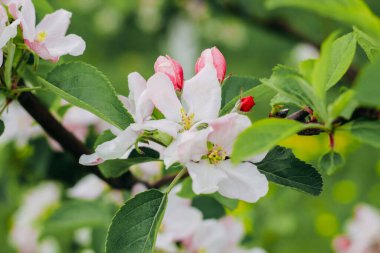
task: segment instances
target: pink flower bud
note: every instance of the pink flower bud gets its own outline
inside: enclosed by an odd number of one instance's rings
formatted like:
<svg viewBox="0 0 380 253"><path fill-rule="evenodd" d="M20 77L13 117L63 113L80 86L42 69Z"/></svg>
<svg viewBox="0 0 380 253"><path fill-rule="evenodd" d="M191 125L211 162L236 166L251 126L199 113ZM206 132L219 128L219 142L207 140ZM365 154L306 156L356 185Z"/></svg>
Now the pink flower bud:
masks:
<svg viewBox="0 0 380 253"><path fill-rule="evenodd" d="M252 96L248 96L248 97L241 98L240 103L240 111L244 112L248 112L252 109L255 104L254 99Z"/></svg>
<svg viewBox="0 0 380 253"><path fill-rule="evenodd" d="M218 81L223 82L226 72L226 61L223 55L219 50L218 48L214 47L213 48L207 49L202 52L200 57L199 58L196 63L195 68L196 73L197 73L202 70L207 63L214 65L215 68L217 72Z"/></svg>
<svg viewBox="0 0 380 253"><path fill-rule="evenodd" d="M175 89L181 91L183 87L184 78L183 75L183 69L181 65L176 61L170 57L169 56L163 57L165 56L159 56L156 61L154 65L154 68L156 73L160 72L165 74L169 77L173 84Z"/></svg>

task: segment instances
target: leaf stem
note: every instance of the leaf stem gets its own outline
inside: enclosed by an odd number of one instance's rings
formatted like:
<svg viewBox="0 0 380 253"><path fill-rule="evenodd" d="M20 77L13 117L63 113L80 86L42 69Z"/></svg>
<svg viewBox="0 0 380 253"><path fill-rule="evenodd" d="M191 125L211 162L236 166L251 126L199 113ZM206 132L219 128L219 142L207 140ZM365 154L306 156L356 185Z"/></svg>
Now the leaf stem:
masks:
<svg viewBox="0 0 380 253"><path fill-rule="evenodd" d="M168 193L169 193L182 177L186 173L187 169L185 168L183 168L176 176L167 188L166 188L165 192Z"/></svg>

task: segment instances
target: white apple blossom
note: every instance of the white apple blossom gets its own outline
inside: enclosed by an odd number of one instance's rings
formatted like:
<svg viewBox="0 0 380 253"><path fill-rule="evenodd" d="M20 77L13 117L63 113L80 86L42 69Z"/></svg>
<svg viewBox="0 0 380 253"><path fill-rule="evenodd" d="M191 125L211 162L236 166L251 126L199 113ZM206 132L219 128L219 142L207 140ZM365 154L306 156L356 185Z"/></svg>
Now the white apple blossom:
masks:
<svg viewBox="0 0 380 253"><path fill-rule="evenodd" d="M230 113L209 123L209 128L212 129L207 135L205 140L201 139L197 140L191 138L192 146L192 153L197 153L202 159L199 161L190 159L185 164L193 181L193 191L197 194L208 194L218 192L225 197L243 200L249 202L255 202L267 193L268 189L268 182L265 176L259 172L254 164L250 162L245 162L235 165L228 159L232 152L232 146L239 133L251 125L250 120L246 116L235 113ZM257 162L264 157L262 155L252 158L253 162ZM185 145L189 145L184 142L178 146ZM192 134L184 133L187 137Z"/></svg>
<svg viewBox="0 0 380 253"><path fill-rule="evenodd" d="M151 185L162 177L163 171L162 172L163 167L163 163L160 161L150 161L152 162L147 162L138 164L131 166L129 170L130 170L133 175L138 179Z"/></svg>
<svg viewBox="0 0 380 253"><path fill-rule="evenodd" d="M34 120L17 102L13 101L7 108L2 115L2 119L5 125L4 133L0 137L0 143L7 143L14 140L17 146L24 146L31 139L43 134L43 132L40 126L36 124Z"/></svg>
<svg viewBox="0 0 380 253"><path fill-rule="evenodd" d="M16 20L14 21L10 24L8 24L8 17L7 13L5 9L1 4L0 6L0 66L2 66L3 62L3 49L6 45L10 39L14 38L17 34L17 27L20 23L20 20Z"/></svg>
<svg viewBox="0 0 380 253"><path fill-rule="evenodd" d="M157 239L156 246L157 249L169 253L174 253L179 252L175 243L183 240L192 235L201 224L202 220L202 216L201 212L197 209L191 206L191 200L178 197L177 194L180 189L180 185L177 185L169 194L168 199L168 203L162 223L160 229Z"/></svg>
<svg viewBox="0 0 380 253"><path fill-rule="evenodd" d="M147 86L147 92L156 108L166 117L160 121L167 126L162 130L176 139L167 147L163 154L164 164L168 167L175 162L179 161L181 162L186 161L191 158L193 160L199 160L202 154L190 151L195 150L192 145L198 143L194 140L205 140L210 130L209 128L200 130L198 129L201 124L217 118L221 105L221 89L215 69L212 65L208 64L195 76L189 80L185 81L180 101L178 98L174 88L170 80L165 74L157 73L151 77L151 81Z"/></svg>
<svg viewBox="0 0 380 253"><path fill-rule="evenodd" d="M136 121L123 131L119 133L117 137L110 141L103 143L97 147L94 154L88 155L83 155L78 162L84 165L95 165L103 162L106 160L127 158L139 136L145 129L149 129L149 120L154 108L153 104L149 99L146 92L147 82L141 75L135 72L128 75L128 82L130 93L128 97L124 99L125 105L128 110L135 120Z"/></svg>
<svg viewBox="0 0 380 253"><path fill-rule="evenodd" d="M379 211L372 207L368 205L360 205L355 211L355 215L353 220L348 223L347 230L347 234L342 236L337 237L334 241L334 247L337 253L376 253L380 252L380 215Z"/></svg>
<svg viewBox="0 0 380 253"><path fill-rule="evenodd" d="M36 15L34 6L31 0L23 0L21 4L21 11L18 11L18 7L14 7L12 13L15 16L20 19L25 43L30 49L38 54L41 58L55 62L57 62L61 56L68 54L75 56L79 56L84 52L86 45L82 38L73 34L65 35L69 26L72 14L66 10L60 9L51 14L46 15L36 27Z"/></svg>
<svg viewBox="0 0 380 253"><path fill-rule="evenodd" d="M69 197L82 199L91 200L98 198L102 193L109 189L109 186L103 181L96 176L91 174L89 174L81 179L71 188L69 188L67 192Z"/></svg>

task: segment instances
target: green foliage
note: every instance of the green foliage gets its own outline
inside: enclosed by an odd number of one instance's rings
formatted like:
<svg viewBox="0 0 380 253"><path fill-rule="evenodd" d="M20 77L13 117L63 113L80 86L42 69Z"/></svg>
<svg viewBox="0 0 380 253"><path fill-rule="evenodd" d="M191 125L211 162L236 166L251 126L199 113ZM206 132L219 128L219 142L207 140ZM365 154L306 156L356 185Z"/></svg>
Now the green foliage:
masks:
<svg viewBox="0 0 380 253"><path fill-rule="evenodd" d="M319 195L322 191L323 183L322 178L318 171L310 165L300 160L295 157L291 150L283 147L277 146L269 152L263 160L257 164L259 171L265 175L271 181L281 185L291 187L313 195Z"/></svg>
<svg viewBox="0 0 380 253"><path fill-rule="evenodd" d="M232 100L237 97L239 97L245 92L260 84L259 80L253 77L247 77L231 76L225 80L222 86L222 107L223 107Z"/></svg>
<svg viewBox="0 0 380 253"><path fill-rule="evenodd" d="M201 211L204 219L218 219L222 217L226 214L225 210L221 203L220 204L217 200L210 196L206 195L200 195L195 197L194 197L192 201L192 205Z"/></svg>
<svg viewBox="0 0 380 253"><path fill-rule="evenodd" d="M154 189L139 194L126 202L124 206L118 211L113 220L109 229L107 238L106 249L106 253L123 253L127 252L140 253L151 253L154 247L156 238L162 221L167 203L167 194Z"/></svg>
<svg viewBox="0 0 380 253"><path fill-rule="evenodd" d="M333 151L329 151L328 153L324 154L321 158L319 162L319 167L329 175L331 175L338 169L342 167L343 167L344 163L343 157L338 153Z"/></svg>
<svg viewBox="0 0 380 253"><path fill-rule="evenodd" d="M360 141L370 145L377 148L380 148L380 121L355 121L350 127L351 132L354 137Z"/></svg>
<svg viewBox="0 0 380 253"><path fill-rule="evenodd" d="M60 65L53 69L53 71L49 73L47 81L39 77L40 82L48 89L52 92L58 95L74 105L80 107L89 111L115 126L121 129L125 129L133 120L131 116L117 97L114 88L106 77L98 70L93 66L80 62L74 62Z"/></svg>
<svg viewBox="0 0 380 253"><path fill-rule="evenodd" d="M354 33L359 44L362 47L370 61L374 61L379 52L380 48L380 44L378 40L374 37L370 35L355 27L354 28Z"/></svg>
<svg viewBox="0 0 380 253"><path fill-rule="evenodd" d="M345 23L350 26L356 26L362 30L373 34L380 35L380 22L378 17L371 11L363 0L323 0L315 1L293 0L267 0L266 2L268 8L288 7L293 7L300 8L308 10L313 11L319 14Z"/></svg>
<svg viewBox="0 0 380 253"><path fill-rule="evenodd" d="M293 120L271 118L258 121L252 124L252 126L247 129L240 134L234 144L232 155L232 161L236 163L239 162L266 151L274 147L281 141L297 133L302 130L307 129L309 126Z"/></svg>
<svg viewBox="0 0 380 253"><path fill-rule="evenodd" d="M355 89L357 94L357 98L361 105L371 106L376 107L380 107L380 101L379 97L380 91L380 86L379 82L380 78L380 56L374 62L367 65L361 72L355 83Z"/></svg>
<svg viewBox="0 0 380 253"><path fill-rule="evenodd" d="M58 234L66 232L74 231L76 229L84 227L107 227L112 217L112 209L106 204L101 202L93 201L89 202L89 201L72 200L64 203L48 218L44 225L44 234Z"/></svg>
<svg viewBox="0 0 380 253"><path fill-rule="evenodd" d="M356 100L355 95L356 95L354 90L349 89L342 93L333 103L329 105L328 109L329 115L329 121L330 125L337 117L342 117L346 119L350 118L353 112L359 104Z"/></svg>
<svg viewBox="0 0 380 253"><path fill-rule="evenodd" d="M311 108L325 121L327 117L327 113L325 107L323 103L317 96L312 88L302 76L294 70L290 68L281 65L274 68L272 76L268 79L263 79L262 82L277 92L282 96L287 98L287 100L293 101L293 104L301 105L302 107L307 106Z"/></svg>
<svg viewBox="0 0 380 253"><path fill-rule="evenodd" d="M354 34L352 33L347 34L341 37L337 38L337 33L334 33L323 43L320 58L316 61L313 72L312 79L312 83L317 95L322 99L326 98L325 97L326 92L333 86L341 79L348 69L354 57L356 49L356 40Z"/></svg>

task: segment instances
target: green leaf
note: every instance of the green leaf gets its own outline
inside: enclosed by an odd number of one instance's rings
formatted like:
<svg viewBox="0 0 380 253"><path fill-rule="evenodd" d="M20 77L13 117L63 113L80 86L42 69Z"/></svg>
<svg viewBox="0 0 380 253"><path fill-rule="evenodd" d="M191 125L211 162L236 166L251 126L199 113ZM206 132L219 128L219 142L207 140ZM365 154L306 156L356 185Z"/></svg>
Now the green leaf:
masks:
<svg viewBox="0 0 380 253"><path fill-rule="evenodd" d="M359 44L365 52L370 61L373 62L378 54L380 50L380 44L377 38L375 37L370 35L355 27L353 28L356 39L357 40Z"/></svg>
<svg viewBox="0 0 380 253"><path fill-rule="evenodd" d="M224 82L222 86L222 107L224 107L228 102L237 97L238 97L245 92L260 84L259 80L253 77L246 77L232 76L227 79Z"/></svg>
<svg viewBox="0 0 380 253"><path fill-rule="evenodd" d="M221 203L219 203L216 199L209 195L199 195L195 197L194 197L192 202L192 206L195 207L201 211L204 219L217 219L221 218L226 215L225 209L224 208Z"/></svg>
<svg viewBox="0 0 380 253"><path fill-rule="evenodd" d="M250 127L241 133L234 144L233 148L232 157L231 157L233 162L236 163L248 158L266 151L276 146L280 142L304 129L308 128L308 125L293 120L283 119L270 118L268 119L264 119L256 122Z"/></svg>
<svg viewBox="0 0 380 253"><path fill-rule="evenodd" d="M294 103L292 104L298 104L312 108L325 122L327 115L326 108L317 96L312 88L301 75L294 70L284 66L280 65L274 68L272 76L268 79L263 79L262 83L273 89L277 92L282 96L286 97Z"/></svg>
<svg viewBox="0 0 380 253"><path fill-rule="evenodd" d="M80 62L74 62L70 63L59 65L50 72L46 80L41 78L38 79L46 88L60 96L72 104L82 108L91 112L113 125L121 129L124 129L130 125L133 121L132 117L124 107L116 95L114 88L106 77L98 70L93 66Z"/></svg>
<svg viewBox="0 0 380 253"><path fill-rule="evenodd" d="M152 253L154 248L157 235L167 204L167 194L161 192L157 190L153 189L139 194L126 202L124 206L118 211L113 220L109 229L107 238L106 249L106 253L124 253L128 252L139 253Z"/></svg>
<svg viewBox="0 0 380 253"><path fill-rule="evenodd" d="M380 122L378 121L354 121L350 127L352 135L357 139L362 142L370 145L377 148L380 148Z"/></svg>
<svg viewBox="0 0 380 253"><path fill-rule="evenodd" d="M352 61L355 54L356 48L356 40L354 34L350 33L336 39L337 34L333 33L322 45L321 54L320 58L317 61L314 68L312 82L318 96L323 99L325 98L326 91L332 87L341 79L348 69Z"/></svg>
<svg viewBox="0 0 380 253"><path fill-rule="evenodd" d="M144 154L139 154L136 150L132 151L128 158L129 159L118 159L105 161L104 163L98 165L99 169L106 178L115 178L119 177L124 174L134 165L143 163L147 162L156 161L159 159L159 154L155 151L151 149L142 147L141 150ZM115 136L109 129L100 135L95 142L94 148L103 143L111 140L115 138Z"/></svg>
<svg viewBox="0 0 380 253"><path fill-rule="evenodd" d="M338 169L342 167L343 167L344 163L343 157L338 153L333 151L330 151L322 156L319 162L319 167L329 175L331 175Z"/></svg>
<svg viewBox="0 0 380 253"><path fill-rule="evenodd" d="M294 0L267 0L266 4L268 8L291 7L301 8L315 12L323 16L325 16L344 23L351 27L354 25L362 30L375 35L380 35L380 23L379 19L371 10L363 0L320 0L316 1Z"/></svg>
<svg viewBox="0 0 380 253"><path fill-rule="evenodd" d="M61 233L67 231L73 231L76 229L83 227L92 227L107 226L111 220L112 216L112 209L108 206L103 203L94 201L86 201L73 200L64 203L48 218L44 225L44 230L43 234L54 234Z"/></svg>
<svg viewBox="0 0 380 253"><path fill-rule="evenodd" d="M312 82L312 77L315 65L316 65L317 59L308 59L299 63L299 71L302 76L310 83Z"/></svg>
<svg viewBox="0 0 380 253"><path fill-rule="evenodd" d="M239 201L237 199L233 199L229 198L223 196L217 192L211 195L211 196L215 199L221 204L228 209L232 211L233 210L237 208Z"/></svg>
<svg viewBox="0 0 380 253"><path fill-rule="evenodd" d="M256 104L254 108L254 110L259 110L257 111L265 110L264 106L267 106L267 99L274 96L275 95L273 91L271 89L264 85L259 85L247 91L242 94L243 97L250 96L254 97ZM231 100L224 106L220 112L220 116L224 115L230 112L234 107L236 103L240 98L240 94L239 96L237 96Z"/></svg>
<svg viewBox="0 0 380 253"><path fill-rule="evenodd" d="M343 93L328 107L329 117L329 122L331 123L338 117L342 117L346 119L349 119L356 108L359 104L356 100L355 95L356 95L354 90L349 89Z"/></svg>
<svg viewBox="0 0 380 253"><path fill-rule="evenodd" d="M182 182L180 191L176 194L180 197L185 198L195 198L193 197L198 196L193 192L192 187L192 179L189 177L188 177Z"/></svg>
<svg viewBox="0 0 380 253"><path fill-rule="evenodd" d="M0 136L4 133L5 127L5 126L4 122L0 119Z"/></svg>
<svg viewBox="0 0 380 253"><path fill-rule="evenodd" d="M380 101L379 97L380 91L380 82L379 84L380 76L380 56L374 62L369 64L360 72L359 76L356 80L355 84L355 88L359 102L362 105L376 107L380 107Z"/></svg>
<svg viewBox="0 0 380 253"><path fill-rule="evenodd" d="M264 159L264 160L257 164L258 170L266 176L269 180L273 182L281 185L291 187L300 190L313 195L319 195L322 191L323 183L322 178L318 171L310 165L300 160L295 157L291 150L283 147L277 146L268 153Z"/></svg>

